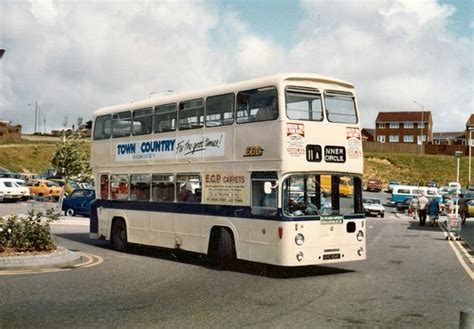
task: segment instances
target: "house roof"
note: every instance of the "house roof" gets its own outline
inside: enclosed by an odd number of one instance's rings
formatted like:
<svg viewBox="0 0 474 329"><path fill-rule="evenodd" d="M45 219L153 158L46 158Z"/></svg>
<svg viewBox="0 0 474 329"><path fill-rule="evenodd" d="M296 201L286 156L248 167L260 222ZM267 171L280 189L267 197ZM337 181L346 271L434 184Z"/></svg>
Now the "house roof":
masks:
<svg viewBox="0 0 474 329"><path fill-rule="evenodd" d="M374 137L375 135L375 129L365 128L362 129L362 134L366 134L371 136Z"/></svg>
<svg viewBox="0 0 474 329"><path fill-rule="evenodd" d="M407 111L402 111L398 112L379 112L375 122L421 122L423 119L423 122L431 121L431 112L429 111L420 112L420 111L411 112Z"/></svg>
<svg viewBox="0 0 474 329"><path fill-rule="evenodd" d="M464 133L465 132L433 132L433 139L452 139L452 140L460 138L465 138Z"/></svg>
<svg viewBox="0 0 474 329"><path fill-rule="evenodd" d="M467 122L466 123L466 128L470 126L473 127L474 127L474 114L471 114Z"/></svg>

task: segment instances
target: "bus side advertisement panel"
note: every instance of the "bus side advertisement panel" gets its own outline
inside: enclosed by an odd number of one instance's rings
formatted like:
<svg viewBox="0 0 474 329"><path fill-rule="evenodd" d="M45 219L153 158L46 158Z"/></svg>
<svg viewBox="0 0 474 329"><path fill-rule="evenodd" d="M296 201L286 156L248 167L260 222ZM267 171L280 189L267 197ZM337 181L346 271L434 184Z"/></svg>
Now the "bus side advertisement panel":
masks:
<svg viewBox="0 0 474 329"><path fill-rule="evenodd" d="M249 187L250 178L248 172L212 171L205 173L203 180L203 203L214 204L224 204L245 205L249 205L250 194Z"/></svg>

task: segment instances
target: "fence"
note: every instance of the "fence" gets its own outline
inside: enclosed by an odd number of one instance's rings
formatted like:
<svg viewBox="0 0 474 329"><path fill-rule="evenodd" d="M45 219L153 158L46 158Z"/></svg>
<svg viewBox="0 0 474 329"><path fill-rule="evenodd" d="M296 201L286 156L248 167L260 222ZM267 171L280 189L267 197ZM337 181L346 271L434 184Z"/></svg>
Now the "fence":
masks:
<svg viewBox="0 0 474 329"><path fill-rule="evenodd" d="M368 142L363 142L363 148L364 152L387 152L396 153L417 154L421 154L421 146L416 144L398 143L390 143ZM462 151L464 155L468 155L469 150L467 145L442 145L425 144L423 147L423 154L448 155L453 156L456 151Z"/></svg>

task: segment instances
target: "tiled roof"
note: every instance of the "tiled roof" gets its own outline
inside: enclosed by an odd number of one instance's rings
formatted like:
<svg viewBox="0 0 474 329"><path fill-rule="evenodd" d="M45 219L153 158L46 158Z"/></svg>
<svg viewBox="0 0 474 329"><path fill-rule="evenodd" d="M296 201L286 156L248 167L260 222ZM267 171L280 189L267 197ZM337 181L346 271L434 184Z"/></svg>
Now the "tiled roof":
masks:
<svg viewBox="0 0 474 329"><path fill-rule="evenodd" d="M467 122L466 123L466 127L469 126L474 126L474 114L471 114Z"/></svg>
<svg viewBox="0 0 474 329"><path fill-rule="evenodd" d="M377 117L376 122L418 122L422 121L422 115L424 122L430 121L431 117L431 111L425 111L423 112L419 111L411 112L405 111L403 112L379 112Z"/></svg>

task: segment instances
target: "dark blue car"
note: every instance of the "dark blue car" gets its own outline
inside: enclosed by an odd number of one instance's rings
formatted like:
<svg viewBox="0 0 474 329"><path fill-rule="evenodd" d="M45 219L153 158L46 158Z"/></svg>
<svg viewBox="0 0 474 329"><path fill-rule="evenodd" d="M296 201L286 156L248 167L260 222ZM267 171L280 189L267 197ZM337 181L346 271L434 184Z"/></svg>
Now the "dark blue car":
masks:
<svg viewBox="0 0 474 329"><path fill-rule="evenodd" d="M72 192L70 196L64 199L62 206L62 210L64 211L66 216L84 215L88 217L90 214L90 208L91 202L95 200L95 189L77 189Z"/></svg>

